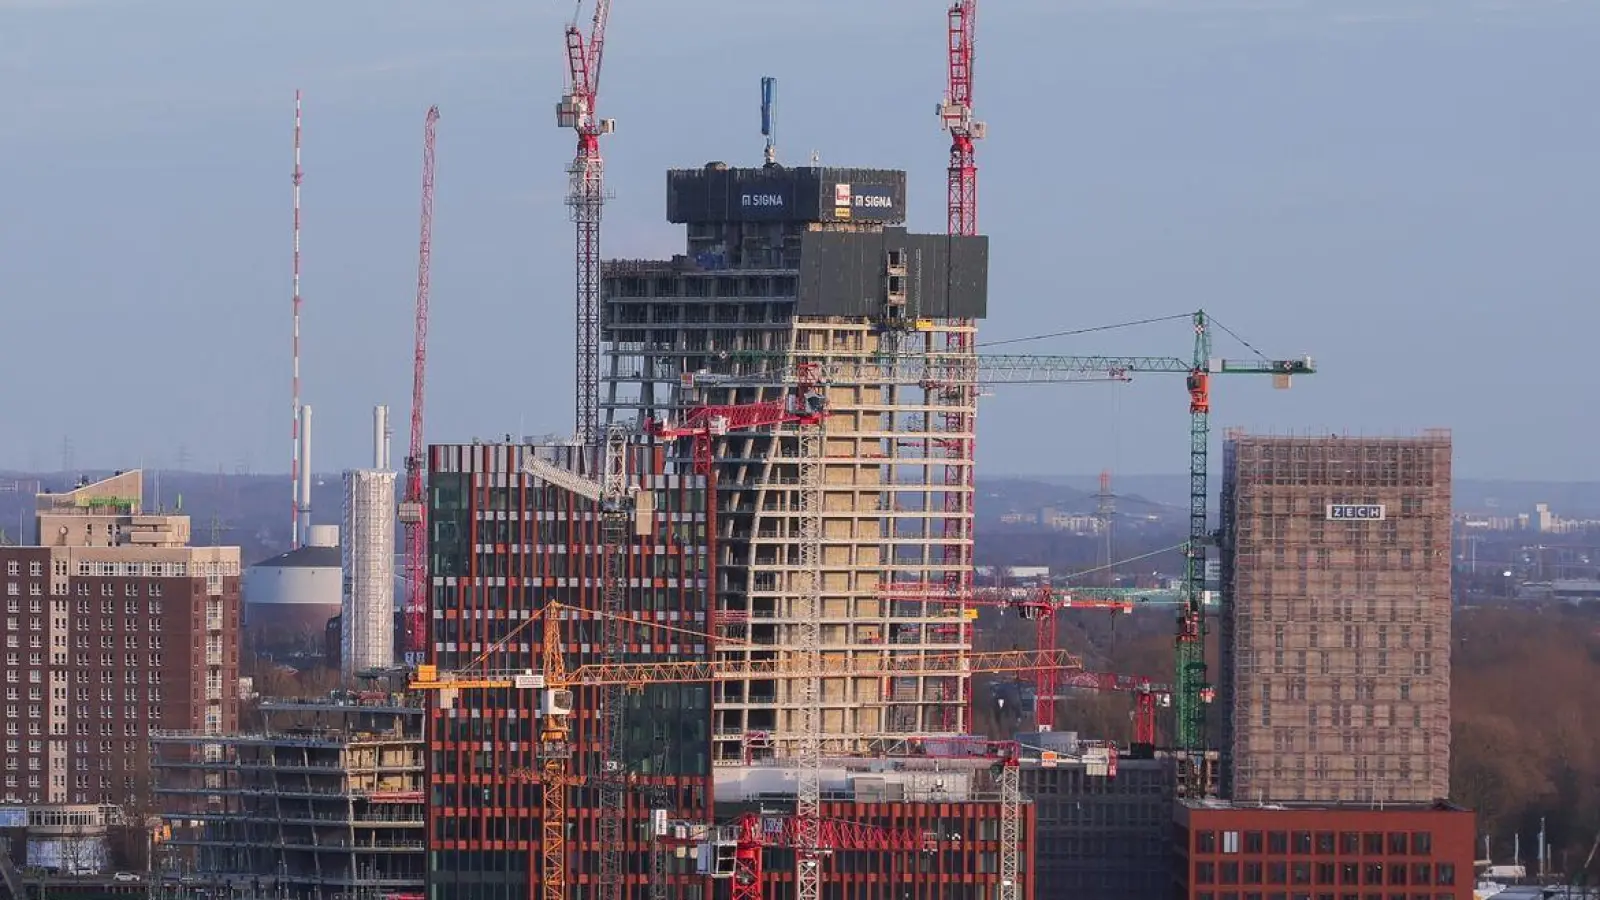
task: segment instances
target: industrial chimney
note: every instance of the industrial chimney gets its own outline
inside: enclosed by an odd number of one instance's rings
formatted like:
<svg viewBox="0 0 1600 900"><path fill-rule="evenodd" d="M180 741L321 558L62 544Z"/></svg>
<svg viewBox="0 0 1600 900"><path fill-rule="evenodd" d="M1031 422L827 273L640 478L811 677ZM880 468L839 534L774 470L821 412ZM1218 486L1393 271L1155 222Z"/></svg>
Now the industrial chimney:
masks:
<svg viewBox="0 0 1600 900"><path fill-rule="evenodd" d="M301 440L300 457L300 483L298 487L298 511L299 521L298 532L303 542L309 539L311 524L312 468L312 438L311 434L312 420L312 407L304 404L301 409L300 436Z"/></svg>

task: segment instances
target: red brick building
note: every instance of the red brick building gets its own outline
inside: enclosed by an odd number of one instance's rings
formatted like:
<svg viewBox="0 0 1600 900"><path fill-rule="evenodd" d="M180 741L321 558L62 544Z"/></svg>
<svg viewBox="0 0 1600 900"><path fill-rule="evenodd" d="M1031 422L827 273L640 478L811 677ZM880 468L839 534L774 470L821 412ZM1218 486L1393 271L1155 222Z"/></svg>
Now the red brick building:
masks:
<svg viewBox="0 0 1600 900"><path fill-rule="evenodd" d="M42 546L0 548L0 587L6 607L0 622L0 642L4 642L4 743L0 758L0 801L34 804L123 804L146 795L149 736L155 730L219 733L237 728L239 553L238 547L189 547L189 517L141 512L142 474L134 470L60 494L39 495L35 528Z"/></svg>
<svg viewBox="0 0 1600 900"><path fill-rule="evenodd" d="M1475 814L1450 804L1369 806L1249 805L1197 800L1180 802L1175 808L1175 896L1195 900L1472 900L1474 886Z"/></svg>

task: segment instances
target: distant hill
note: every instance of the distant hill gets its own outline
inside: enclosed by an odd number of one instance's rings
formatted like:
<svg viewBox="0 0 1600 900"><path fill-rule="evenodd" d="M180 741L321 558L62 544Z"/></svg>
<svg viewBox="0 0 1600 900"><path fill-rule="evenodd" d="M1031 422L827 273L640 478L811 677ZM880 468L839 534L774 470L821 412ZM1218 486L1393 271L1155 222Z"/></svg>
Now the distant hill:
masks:
<svg viewBox="0 0 1600 900"><path fill-rule="evenodd" d="M1529 480L1457 479L1453 486L1455 508L1461 511L1499 511L1503 516L1531 511L1536 503L1549 503L1554 511L1565 517L1600 517L1600 482L1558 482ZM1113 494L1122 495L1138 495L1160 504L1186 506L1189 486L1187 475L1113 475ZM1098 490L1098 475L1073 475L1043 476L1025 475L1012 478L980 476L985 486L1001 481L1044 484L1052 487L1092 494ZM1213 470L1209 486L1214 501L1221 484L1220 467Z"/></svg>

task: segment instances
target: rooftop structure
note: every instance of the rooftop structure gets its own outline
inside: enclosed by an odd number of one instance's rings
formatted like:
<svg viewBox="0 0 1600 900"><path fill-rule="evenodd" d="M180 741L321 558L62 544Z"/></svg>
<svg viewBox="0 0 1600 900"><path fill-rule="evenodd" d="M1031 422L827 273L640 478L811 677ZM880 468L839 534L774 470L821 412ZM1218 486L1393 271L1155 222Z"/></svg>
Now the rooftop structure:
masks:
<svg viewBox="0 0 1600 900"><path fill-rule="evenodd" d="M904 215L904 172L893 170L731 168L715 164L668 174L668 217L687 226L685 252L668 260L610 261L604 266L602 339L608 354L601 405L608 421L679 420L694 406L776 400L803 362L821 364L829 411L821 441L820 649L828 659L888 658L889 663L970 649L970 626L953 627L941 604L883 601L879 588L890 580L961 583L967 558L949 551L970 545L970 459L952 461L946 448L973 438L973 394L918 369L915 379L884 377L886 361L909 354L945 352L948 334L972 332L986 305L987 238L913 234L892 225ZM796 646L801 622L794 589L802 557L800 437L791 432L735 433L715 438L712 455L716 503L714 613L722 660L760 659L766 647ZM908 734L959 733L967 728L968 679L943 675L874 679L829 678L822 685L821 737L828 752L858 751ZM719 764L739 763L751 741L775 742L781 755L793 755L803 723L801 686L754 679L716 684L715 757ZM672 464L687 472L691 449L680 445L667 450Z"/></svg>
<svg viewBox="0 0 1600 900"><path fill-rule="evenodd" d="M424 880L425 801L422 699L373 681L358 691L338 691L326 698L264 700L260 707L266 726L260 733L217 736L167 730L150 736L158 749L156 794L172 833L165 858L158 860L164 874L204 885L248 884L270 896L311 900L421 892Z"/></svg>
<svg viewBox="0 0 1600 900"><path fill-rule="evenodd" d="M1219 696L1225 710L1225 745L1232 749L1230 797L1259 801L1425 802L1448 795L1450 759L1451 525L1451 441L1444 431L1400 438L1229 436L1225 444L1221 526L1223 667Z"/></svg>
<svg viewBox="0 0 1600 900"><path fill-rule="evenodd" d="M239 548L188 546L190 518L142 511L142 473L131 471L63 493L39 494L36 520L43 547L0 547L0 575L6 586L6 616L0 625L10 686L5 713L4 782L0 798L28 804L121 804L142 802L148 792L147 735L154 729L187 729L217 733L236 727L239 608Z"/></svg>

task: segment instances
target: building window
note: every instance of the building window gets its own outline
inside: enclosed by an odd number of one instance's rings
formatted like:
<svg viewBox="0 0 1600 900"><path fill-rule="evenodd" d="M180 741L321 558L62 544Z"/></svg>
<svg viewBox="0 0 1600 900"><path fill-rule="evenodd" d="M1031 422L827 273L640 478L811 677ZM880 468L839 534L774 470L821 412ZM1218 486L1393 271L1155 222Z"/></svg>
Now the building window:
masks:
<svg viewBox="0 0 1600 900"><path fill-rule="evenodd" d="M1435 884L1441 886L1453 886L1455 883L1455 865L1451 863L1439 863L1436 867L1436 873Z"/></svg>
<svg viewBox="0 0 1600 900"><path fill-rule="evenodd" d="M1288 864L1284 862L1269 862L1267 866L1267 883L1274 885L1282 885L1287 883L1288 871Z"/></svg>
<svg viewBox="0 0 1600 900"><path fill-rule="evenodd" d="M1258 885L1263 883L1263 864L1259 862L1245 862L1243 869L1243 883L1249 885Z"/></svg>
<svg viewBox="0 0 1600 900"><path fill-rule="evenodd" d="M1264 848L1263 833L1258 831L1250 831L1244 833L1244 851L1246 854L1257 855L1261 854Z"/></svg>
<svg viewBox="0 0 1600 900"><path fill-rule="evenodd" d="M1305 855L1310 854L1312 850L1312 837L1310 832L1300 831L1292 833L1292 847L1294 853Z"/></svg>
<svg viewBox="0 0 1600 900"><path fill-rule="evenodd" d="M1236 831L1227 831L1222 833L1222 852L1225 854L1236 854L1240 852L1240 833Z"/></svg>
<svg viewBox="0 0 1600 900"><path fill-rule="evenodd" d="M1431 876L1432 874L1430 865L1426 863L1418 863L1412 865L1411 876L1411 884L1418 886L1425 886L1430 884L1432 880Z"/></svg>
<svg viewBox="0 0 1600 900"><path fill-rule="evenodd" d="M1214 863L1208 862L1200 862L1195 865L1195 883L1200 884L1207 885L1215 883L1215 867Z"/></svg>
<svg viewBox="0 0 1600 900"><path fill-rule="evenodd" d="M1365 869L1363 883L1372 886L1382 885L1384 882L1384 866L1380 863L1367 863Z"/></svg>
<svg viewBox="0 0 1600 900"><path fill-rule="evenodd" d="M1412 832L1410 836L1411 855L1422 856L1429 856L1432 852L1431 832Z"/></svg>
<svg viewBox="0 0 1600 900"><path fill-rule="evenodd" d="M1195 849L1197 853L1205 853L1209 854L1217 852L1217 832L1208 830L1196 832L1195 845Z"/></svg>
<svg viewBox="0 0 1600 900"><path fill-rule="evenodd" d="M7 562L7 574L11 576L18 576L20 573L19 562L15 560L11 560Z"/></svg>
<svg viewBox="0 0 1600 900"><path fill-rule="evenodd" d="M1406 855L1408 844L1408 837L1406 833L1400 833L1389 833L1388 838L1388 855Z"/></svg>
<svg viewBox="0 0 1600 900"><path fill-rule="evenodd" d="M1239 877L1240 871L1238 862L1224 862L1220 864L1218 878L1219 883L1226 885L1235 885L1239 883Z"/></svg>
<svg viewBox="0 0 1600 900"><path fill-rule="evenodd" d="M36 560L30 562L29 574L33 577L38 577L42 576L42 563Z"/></svg>
<svg viewBox="0 0 1600 900"><path fill-rule="evenodd" d="M1288 836L1287 832L1276 831L1268 833L1267 840L1267 852L1276 855L1286 854L1288 851Z"/></svg>
<svg viewBox="0 0 1600 900"><path fill-rule="evenodd" d="M1363 855L1372 856L1379 856L1383 854L1384 850L1384 845L1383 834L1373 832L1363 833Z"/></svg>

